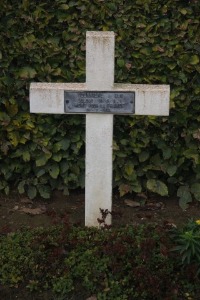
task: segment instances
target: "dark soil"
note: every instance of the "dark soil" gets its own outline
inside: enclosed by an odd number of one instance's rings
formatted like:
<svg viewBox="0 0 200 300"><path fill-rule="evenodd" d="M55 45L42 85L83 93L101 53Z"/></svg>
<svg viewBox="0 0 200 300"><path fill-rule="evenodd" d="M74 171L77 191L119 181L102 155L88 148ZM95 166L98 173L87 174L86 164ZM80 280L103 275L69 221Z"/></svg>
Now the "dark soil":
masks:
<svg viewBox="0 0 200 300"><path fill-rule="evenodd" d="M68 219L73 224L78 224L84 227L84 191L84 190L71 192L69 196L65 196L60 192L55 192L50 200L37 199L32 201L26 197L21 196L16 193L9 197L0 196L0 232L4 233L17 230L25 226L28 226L32 228L40 226L49 226L53 224L58 223L64 219ZM195 202L190 205L188 209L184 211L179 207L177 198L169 198L152 195L148 197L141 195L138 197L128 196L121 198L116 194L113 195L113 216L112 218L114 227L129 224L135 224L149 222L156 222L161 224L166 223L177 225L185 224L187 220L192 218L195 220L200 218L200 207L199 203ZM127 205L127 200L131 200L130 205L141 204L137 207L132 207Z"/></svg>

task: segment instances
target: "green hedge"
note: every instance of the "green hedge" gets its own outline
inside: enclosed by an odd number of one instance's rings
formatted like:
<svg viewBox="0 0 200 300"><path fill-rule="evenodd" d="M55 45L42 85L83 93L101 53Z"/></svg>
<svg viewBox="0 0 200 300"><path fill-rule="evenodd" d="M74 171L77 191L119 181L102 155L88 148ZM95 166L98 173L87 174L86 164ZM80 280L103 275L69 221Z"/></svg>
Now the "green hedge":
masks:
<svg viewBox="0 0 200 300"><path fill-rule="evenodd" d="M114 186L118 187L122 195L128 192L139 192L146 189L164 195L176 192L180 199L180 206L184 207L194 198L200 201L200 99L199 54L200 50L199 23L200 6L199 1L167 0L104 1L100 0L89 1L81 0L30 1L2 0L0 12L0 125L0 190L8 193L10 188L18 188L20 193L26 192L32 199L38 194L45 198L49 197L52 189L60 189L67 193L70 188L84 187L84 116L30 115L28 98L30 82L85 82L85 34L87 30L113 30L116 34L116 57L115 82L159 84L171 84L171 104L170 117L115 117L114 138Z"/></svg>

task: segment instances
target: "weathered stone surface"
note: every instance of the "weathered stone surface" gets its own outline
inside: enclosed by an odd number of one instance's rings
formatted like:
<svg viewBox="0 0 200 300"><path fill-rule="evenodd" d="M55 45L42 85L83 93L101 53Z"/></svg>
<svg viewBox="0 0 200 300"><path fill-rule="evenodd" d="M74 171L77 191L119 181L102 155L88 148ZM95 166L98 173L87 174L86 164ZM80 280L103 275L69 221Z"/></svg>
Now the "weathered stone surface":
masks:
<svg viewBox="0 0 200 300"><path fill-rule="evenodd" d="M135 94L135 108L132 114L143 115L153 115L157 116L161 115L165 116L169 114L169 99L170 89L168 85L149 85L119 84L114 84L114 32L91 32L86 32L86 83L32 83L30 87L30 111L33 113L44 113L63 114L68 113L65 106L64 93L68 91L80 91L84 92L95 91L100 92L104 91L117 93L118 92L125 93L127 92ZM93 111L92 113L86 113L86 163L85 188L86 192L85 217L85 224L88 226L99 226L97 218L101 218L100 209L112 211L112 151L113 129L113 114L104 114ZM106 220L107 224L111 223L111 214ZM80 114L86 112L75 112Z"/></svg>

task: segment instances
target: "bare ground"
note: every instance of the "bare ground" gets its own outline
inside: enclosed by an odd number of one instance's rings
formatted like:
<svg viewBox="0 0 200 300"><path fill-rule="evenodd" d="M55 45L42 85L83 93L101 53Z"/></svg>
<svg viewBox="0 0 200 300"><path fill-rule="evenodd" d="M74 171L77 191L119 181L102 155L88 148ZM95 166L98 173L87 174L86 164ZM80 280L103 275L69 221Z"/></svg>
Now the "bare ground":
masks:
<svg viewBox="0 0 200 300"><path fill-rule="evenodd" d="M73 224L78 224L84 227L84 190L79 190L77 191L71 192L69 196L65 196L60 192L56 191L50 200L39 199L31 200L24 196L21 196L15 193L8 197L0 195L0 232L4 233L17 230L25 226L28 226L32 228L40 226L49 226L53 224L58 223L64 219L68 219ZM168 223L176 225L182 225L189 219L200 219L200 204L196 202L192 203L186 211L183 211L178 204L178 199L174 198L160 197L153 195L147 197L143 194L138 196L128 196L121 198L115 193L113 197L113 227L129 224L135 224L149 222L156 222L162 224L167 222Z"/></svg>

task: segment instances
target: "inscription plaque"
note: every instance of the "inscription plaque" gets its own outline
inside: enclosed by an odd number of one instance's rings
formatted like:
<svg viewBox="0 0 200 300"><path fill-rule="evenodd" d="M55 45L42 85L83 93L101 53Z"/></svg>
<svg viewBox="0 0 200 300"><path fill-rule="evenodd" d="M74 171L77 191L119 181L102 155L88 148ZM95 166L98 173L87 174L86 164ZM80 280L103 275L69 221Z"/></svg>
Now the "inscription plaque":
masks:
<svg viewBox="0 0 200 300"><path fill-rule="evenodd" d="M86 92L80 91L64 91L64 109L66 113L98 113L121 114L135 114L135 92L122 92L104 91L100 92L92 91Z"/></svg>

